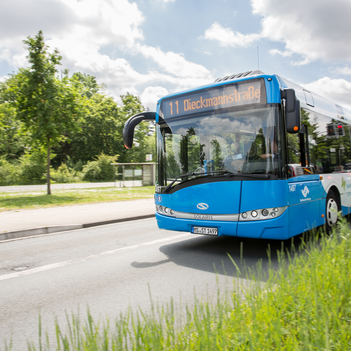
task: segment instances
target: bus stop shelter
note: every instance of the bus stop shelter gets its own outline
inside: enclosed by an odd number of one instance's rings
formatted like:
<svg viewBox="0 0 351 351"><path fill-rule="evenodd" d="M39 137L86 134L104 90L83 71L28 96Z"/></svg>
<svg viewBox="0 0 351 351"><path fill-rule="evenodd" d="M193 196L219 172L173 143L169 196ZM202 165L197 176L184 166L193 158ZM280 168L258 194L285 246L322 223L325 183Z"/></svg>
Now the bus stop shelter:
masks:
<svg viewBox="0 0 351 351"><path fill-rule="evenodd" d="M151 162L145 163L110 163L114 168L114 177L115 187L117 182L120 182L120 186L124 187L131 182L132 186L140 186L155 185L156 164Z"/></svg>

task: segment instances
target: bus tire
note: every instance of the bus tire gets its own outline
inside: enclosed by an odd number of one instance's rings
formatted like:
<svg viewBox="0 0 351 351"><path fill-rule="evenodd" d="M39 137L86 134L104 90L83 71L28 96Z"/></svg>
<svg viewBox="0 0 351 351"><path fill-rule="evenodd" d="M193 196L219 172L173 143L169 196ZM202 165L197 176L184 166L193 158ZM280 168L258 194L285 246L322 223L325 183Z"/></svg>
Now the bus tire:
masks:
<svg viewBox="0 0 351 351"><path fill-rule="evenodd" d="M326 229L326 233L329 235L332 231L332 226L333 228L336 224L338 220L338 213L340 210L340 206L333 190L329 190L326 200L326 221L325 225Z"/></svg>

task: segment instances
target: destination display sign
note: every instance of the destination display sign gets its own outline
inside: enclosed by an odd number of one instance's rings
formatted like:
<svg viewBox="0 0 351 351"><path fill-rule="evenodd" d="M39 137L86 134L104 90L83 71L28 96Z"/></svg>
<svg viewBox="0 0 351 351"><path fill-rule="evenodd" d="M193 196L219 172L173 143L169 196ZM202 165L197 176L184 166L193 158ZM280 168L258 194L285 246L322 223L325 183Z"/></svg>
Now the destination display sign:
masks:
<svg viewBox="0 0 351 351"><path fill-rule="evenodd" d="M180 95L175 97L164 99L161 103L160 114L162 118L166 119L198 113L232 107L254 104L261 104L266 102L266 97L264 81L262 78L258 80L253 80L224 85L211 88L192 93Z"/></svg>

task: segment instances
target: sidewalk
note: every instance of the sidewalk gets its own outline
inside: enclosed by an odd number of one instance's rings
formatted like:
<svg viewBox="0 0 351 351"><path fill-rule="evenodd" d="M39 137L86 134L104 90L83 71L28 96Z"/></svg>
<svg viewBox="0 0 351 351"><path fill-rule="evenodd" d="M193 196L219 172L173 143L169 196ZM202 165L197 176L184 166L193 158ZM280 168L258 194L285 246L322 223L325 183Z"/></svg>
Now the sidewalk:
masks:
<svg viewBox="0 0 351 351"><path fill-rule="evenodd" d="M24 210L6 211L0 213L0 241L22 237L76 229L136 219L149 218L154 217L155 209L154 198L137 200L80 205Z"/></svg>

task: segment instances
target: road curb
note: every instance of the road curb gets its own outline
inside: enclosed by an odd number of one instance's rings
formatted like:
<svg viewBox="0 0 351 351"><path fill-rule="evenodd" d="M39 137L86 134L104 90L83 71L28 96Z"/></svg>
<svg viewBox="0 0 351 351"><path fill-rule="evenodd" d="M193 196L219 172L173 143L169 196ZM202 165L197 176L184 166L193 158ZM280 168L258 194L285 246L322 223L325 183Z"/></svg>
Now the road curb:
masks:
<svg viewBox="0 0 351 351"><path fill-rule="evenodd" d="M2 233L0 235L0 241L8 240L13 239L24 238L22 237L41 235L46 234L50 234L56 232L67 231L72 230L79 229L83 228L83 225L62 225L62 226L40 227L29 229L15 231Z"/></svg>
<svg viewBox="0 0 351 351"><path fill-rule="evenodd" d="M97 226L110 224L122 222L137 220L150 218L155 217L155 213L151 214L143 215L138 216L123 218L98 222L83 224L83 228L87 228Z"/></svg>
<svg viewBox="0 0 351 351"><path fill-rule="evenodd" d="M62 225L41 227L29 229L14 231L10 232L0 233L0 242L13 239L17 239L27 237L33 237L33 236L49 234L57 232L69 231L78 229L87 228L104 225L110 224L130 221L150 218L155 217L155 213L151 214L132 217L122 218L111 220L82 224Z"/></svg>

